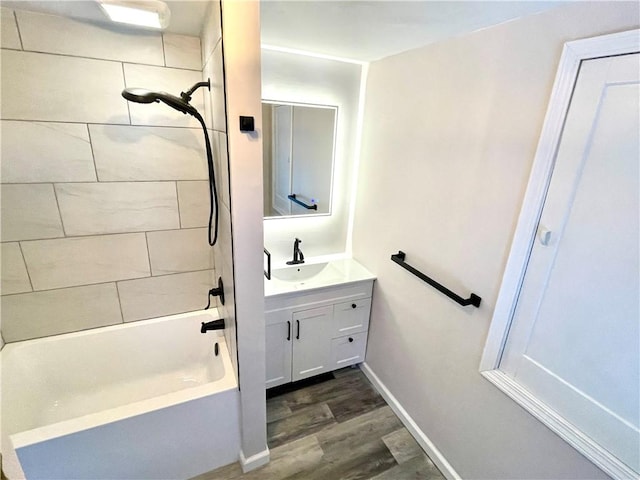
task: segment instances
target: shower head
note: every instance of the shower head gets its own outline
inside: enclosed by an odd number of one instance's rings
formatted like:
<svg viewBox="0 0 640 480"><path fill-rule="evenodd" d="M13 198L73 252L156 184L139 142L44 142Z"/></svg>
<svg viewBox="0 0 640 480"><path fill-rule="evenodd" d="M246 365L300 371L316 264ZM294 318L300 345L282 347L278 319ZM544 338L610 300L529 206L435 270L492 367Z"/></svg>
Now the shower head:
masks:
<svg viewBox="0 0 640 480"><path fill-rule="evenodd" d="M196 117L198 114L197 110L187 102L181 98L175 96L164 92L156 92L141 88L127 88L122 91L122 95L126 100L138 103L152 103L161 101L171 107L185 114L189 114Z"/></svg>

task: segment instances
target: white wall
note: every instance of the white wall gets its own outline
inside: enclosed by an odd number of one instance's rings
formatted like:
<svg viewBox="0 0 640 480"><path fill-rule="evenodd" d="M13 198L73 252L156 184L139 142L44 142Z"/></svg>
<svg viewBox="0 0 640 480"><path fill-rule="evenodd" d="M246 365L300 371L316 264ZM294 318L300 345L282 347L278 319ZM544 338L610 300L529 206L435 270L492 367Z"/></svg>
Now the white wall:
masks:
<svg viewBox="0 0 640 480"><path fill-rule="evenodd" d="M265 247L271 252L274 265L291 259L294 238L298 236L303 242L301 247L306 258L322 255L339 254L346 251L349 210L351 198L350 189L353 169L361 69L361 65L262 49L262 99L276 101L331 105L338 107L332 213L328 216L319 216L264 220Z"/></svg>
<svg viewBox="0 0 640 480"><path fill-rule="evenodd" d="M267 461L269 457L266 439L265 351L264 296L262 261L262 196L262 141L261 136L262 114L260 96L260 77L259 2L222 1L222 14L226 97L228 116L228 141L230 177L233 261L233 269L235 277L235 312L239 359L239 376L241 399L241 461L244 468L254 468ZM255 117L256 132L247 133L239 131L239 119L241 115Z"/></svg>
<svg viewBox="0 0 640 480"><path fill-rule="evenodd" d="M353 256L377 275L366 361L462 478L576 478L607 478L598 469L480 376L478 366L551 90L564 41L638 28L639 10L638 3L576 3L371 63L368 77L361 164L354 230ZM403 249L409 263L463 295L473 291L483 298L480 309L459 306L391 261L389 255Z"/></svg>
<svg viewBox="0 0 640 480"><path fill-rule="evenodd" d="M177 93L202 80L204 66L222 92L221 54L217 69L207 55L220 40L219 13L216 28L206 28L202 53L200 37L101 26L57 16L2 8L2 278L3 340L14 341L200 309L207 303L207 292L216 282L220 269L214 269L213 253L207 242L206 228L208 212L207 173L202 130L196 120L162 105L142 105L129 103L121 97L122 88L134 86ZM216 163L220 163L220 152L225 151L224 101L216 112L223 122L212 122L211 107L206 108ZM199 89L191 102L203 112L210 102ZM46 315L32 314L46 309Z"/></svg>

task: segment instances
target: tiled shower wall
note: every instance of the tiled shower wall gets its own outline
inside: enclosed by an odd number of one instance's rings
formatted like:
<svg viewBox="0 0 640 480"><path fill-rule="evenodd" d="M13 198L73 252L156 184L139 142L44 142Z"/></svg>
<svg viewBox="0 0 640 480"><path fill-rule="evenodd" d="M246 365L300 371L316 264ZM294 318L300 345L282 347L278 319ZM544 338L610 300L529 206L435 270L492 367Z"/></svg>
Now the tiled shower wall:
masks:
<svg viewBox="0 0 640 480"><path fill-rule="evenodd" d="M205 307L208 292L226 268L230 276L224 282L232 286L228 176L219 3L211 2L201 37L114 29L56 16L2 8L2 38L1 143L2 337L10 342L196 310ZM211 95L200 88L191 103L206 115L213 150L221 202L219 244L213 250L206 242L209 202L203 131L197 121L162 104L140 105L126 102L120 95L124 87L142 87L178 94L204 78L212 77Z"/></svg>

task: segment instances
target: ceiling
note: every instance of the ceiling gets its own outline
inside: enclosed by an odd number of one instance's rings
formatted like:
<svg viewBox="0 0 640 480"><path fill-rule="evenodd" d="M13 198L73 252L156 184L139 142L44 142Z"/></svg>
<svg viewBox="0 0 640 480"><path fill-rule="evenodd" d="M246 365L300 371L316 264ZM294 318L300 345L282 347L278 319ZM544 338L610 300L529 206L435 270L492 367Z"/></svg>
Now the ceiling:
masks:
<svg viewBox="0 0 640 480"><path fill-rule="evenodd" d="M371 61L445 39L553 8L564 2L558 1L454 1L431 1L284 1L268 0L261 3L261 31L262 43L362 61Z"/></svg>
<svg viewBox="0 0 640 480"><path fill-rule="evenodd" d="M292 1L288 0L261 0L261 36L263 44L364 61L371 61L455 36L467 33L555 7L564 2L535 0L515 1L454 0L442 1L431 0L411 1L392 0L382 1L353 0L349 1L315 0ZM0 4L11 8L31 10L83 19L101 23L108 22L98 4L92 0L2 0ZM165 0L171 10L171 21L168 32L199 36L208 3L206 0Z"/></svg>

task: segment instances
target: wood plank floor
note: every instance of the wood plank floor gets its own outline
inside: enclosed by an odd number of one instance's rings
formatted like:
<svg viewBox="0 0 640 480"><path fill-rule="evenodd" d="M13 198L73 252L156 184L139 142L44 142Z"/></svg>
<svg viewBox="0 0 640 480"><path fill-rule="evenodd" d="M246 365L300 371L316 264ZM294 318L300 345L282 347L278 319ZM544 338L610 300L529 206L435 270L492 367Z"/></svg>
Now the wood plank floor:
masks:
<svg viewBox="0 0 640 480"><path fill-rule="evenodd" d="M273 389L267 402L267 434L271 460L269 464L246 474L242 473L240 466L236 463L199 476L195 480L295 480L363 480L367 479L384 480L444 480L442 475L359 369L347 368L332 373L330 379L294 390L281 392L273 397Z"/></svg>

